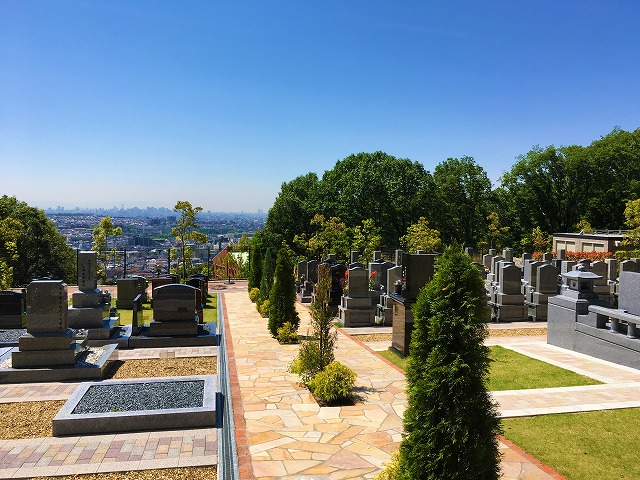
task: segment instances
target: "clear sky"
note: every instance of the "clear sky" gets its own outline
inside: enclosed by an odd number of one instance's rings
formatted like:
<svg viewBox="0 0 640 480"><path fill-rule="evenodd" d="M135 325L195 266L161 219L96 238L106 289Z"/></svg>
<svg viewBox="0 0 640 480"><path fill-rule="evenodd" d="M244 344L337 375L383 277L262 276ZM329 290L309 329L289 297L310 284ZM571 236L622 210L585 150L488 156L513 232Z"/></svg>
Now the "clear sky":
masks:
<svg viewBox="0 0 640 480"><path fill-rule="evenodd" d="M423 163L429 171L448 157L473 156L494 182L534 145L587 145L618 126L629 131L640 127L640 4L637 0L425 1L286 1L0 0L0 191L41 208L61 205L67 207L171 206L183 199L213 211L268 210L283 183L312 170L320 175L350 153L379 151Z"/></svg>

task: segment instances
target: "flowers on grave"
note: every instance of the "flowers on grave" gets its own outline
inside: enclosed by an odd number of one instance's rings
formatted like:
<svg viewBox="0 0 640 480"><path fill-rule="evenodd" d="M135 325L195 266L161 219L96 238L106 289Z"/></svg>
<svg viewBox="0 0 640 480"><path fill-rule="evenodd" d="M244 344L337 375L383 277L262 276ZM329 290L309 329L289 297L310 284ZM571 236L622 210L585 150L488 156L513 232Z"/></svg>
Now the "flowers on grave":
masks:
<svg viewBox="0 0 640 480"><path fill-rule="evenodd" d="M342 276L339 280L340 285L342 289L343 295L348 295L348 270L345 270L343 278Z"/></svg>
<svg viewBox="0 0 640 480"><path fill-rule="evenodd" d="M374 271L372 271L369 276L369 288L370 290L374 290L376 286L375 277L376 276L378 272Z"/></svg>

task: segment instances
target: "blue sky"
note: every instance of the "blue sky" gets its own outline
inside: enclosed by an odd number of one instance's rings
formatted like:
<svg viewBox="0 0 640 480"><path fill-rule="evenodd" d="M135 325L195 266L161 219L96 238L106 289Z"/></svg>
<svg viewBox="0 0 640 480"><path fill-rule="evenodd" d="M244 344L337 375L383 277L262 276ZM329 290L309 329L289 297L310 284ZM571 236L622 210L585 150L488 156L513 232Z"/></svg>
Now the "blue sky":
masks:
<svg viewBox="0 0 640 480"><path fill-rule="evenodd" d="M188 200L211 211L268 210L283 183L312 170L320 175L350 153L382 151L423 163L429 171L448 157L473 156L494 182L534 145L587 145L618 126L629 131L640 127L640 28L640 2L634 1L416 1L283 1L1 0L0 5L0 194L9 194L40 208L55 206L173 206L177 200Z"/></svg>

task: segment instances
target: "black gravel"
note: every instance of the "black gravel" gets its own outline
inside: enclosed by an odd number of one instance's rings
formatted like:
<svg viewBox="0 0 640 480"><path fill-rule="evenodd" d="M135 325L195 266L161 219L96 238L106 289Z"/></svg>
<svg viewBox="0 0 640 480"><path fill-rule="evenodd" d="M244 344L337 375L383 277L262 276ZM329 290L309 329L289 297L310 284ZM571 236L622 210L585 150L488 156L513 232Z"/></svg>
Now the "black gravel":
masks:
<svg viewBox="0 0 640 480"><path fill-rule="evenodd" d="M146 382L127 384L101 385L91 386L87 391L71 414L100 413L128 411L151 410L183 408L194 408L203 406L204 387L204 379L194 381Z"/></svg>
<svg viewBox="0 0 640 480"><path fill-rule="evenodd" d="M7 343L13 343L17 344L18 338L26 333L26 329L7 329L5 330L0 330L0 344Z"/></svg>

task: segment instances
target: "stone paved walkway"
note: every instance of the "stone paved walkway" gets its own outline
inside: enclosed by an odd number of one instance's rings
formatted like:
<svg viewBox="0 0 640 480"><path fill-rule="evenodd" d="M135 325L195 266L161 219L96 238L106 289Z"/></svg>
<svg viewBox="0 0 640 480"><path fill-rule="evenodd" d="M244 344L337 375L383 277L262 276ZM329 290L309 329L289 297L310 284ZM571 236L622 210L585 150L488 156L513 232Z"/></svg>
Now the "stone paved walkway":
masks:
<svg viewBox="0 0 640 480"><path fill-rule="evenodd" d="M6 440L0 440L0 478L30 478L36 476L49 476L193 466L209 466L217 464L217 430L212 428L172 431L159 431L117 434ZM10 384L0 385L0 403L54 400L67 400L79 383L50 383ZM218 347L176 347L163 349L140 349L119 351L117 356L120 360L158 358L161 352L170 352L176 357L215 356Z"/></svg>
<svg viewBox="0 0 640 480"><path fill-rule="evenodd" d="M346 335L339 336L336 358L356 371L358 391L362 401L351 407L319 407L307 390L299 386L297 376L287 373L286 368L300 347L293 345L279 345L268 333L265 319L261 318L245 292L225 292L225 309L231 333L244 421L240 427L247 440L253 474L257 479L348 478L373 478L398 447L402 430L402 416L406 403L404 375L361 343ZM565 405L580 410L634 406L640 397L638 373L611 364L603 365L600 361L588 362L590 358L548 346L539 337L506 337L505 346L562 364L595 375L610 374L611 382L603 386L575 387L512 392L498 392L494 396L499 403L502 416L538 413L549 413ZM504 480L545 480L563 478L504 438L499 444L503 455L502 469ZM300 333L306 333L309 320L308 309L298 304L301 321Z"/></svg>

